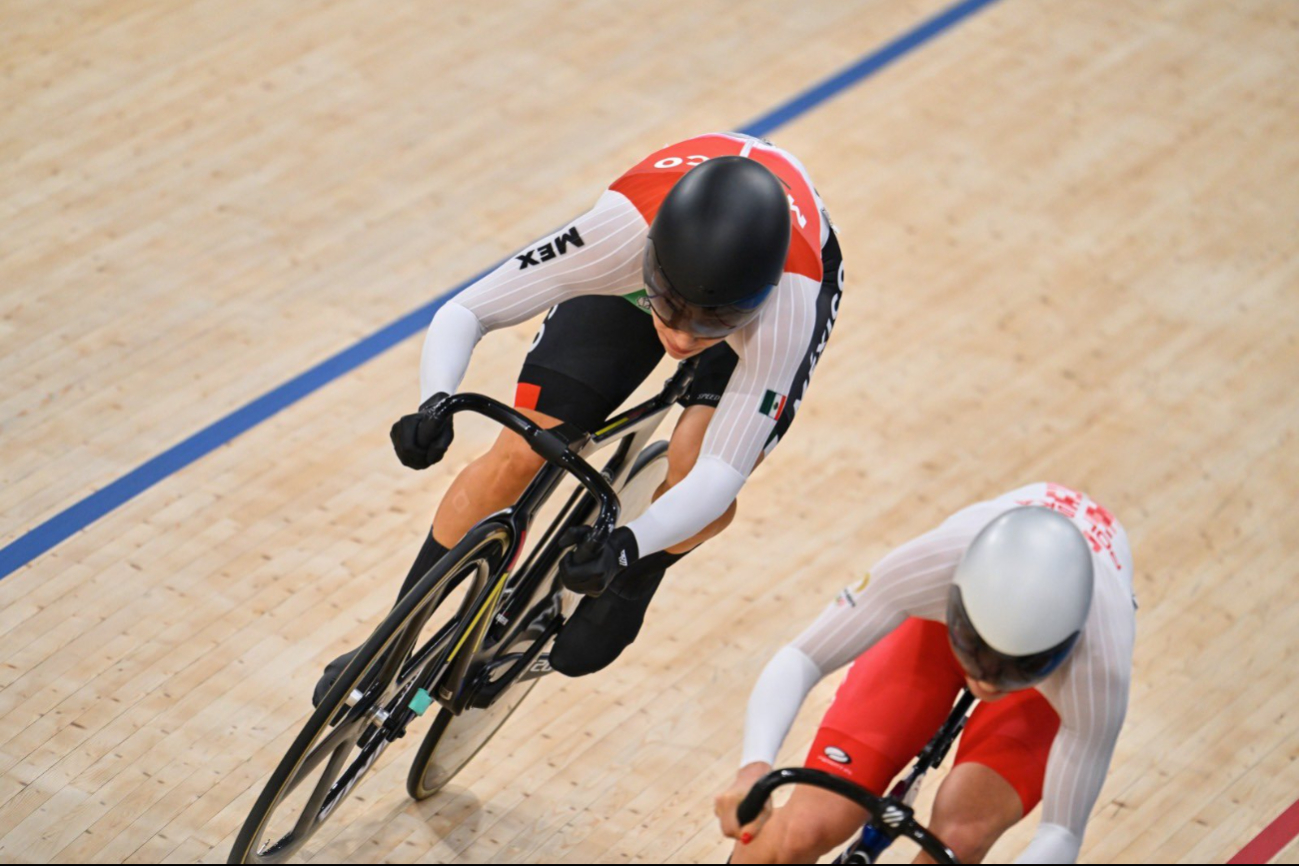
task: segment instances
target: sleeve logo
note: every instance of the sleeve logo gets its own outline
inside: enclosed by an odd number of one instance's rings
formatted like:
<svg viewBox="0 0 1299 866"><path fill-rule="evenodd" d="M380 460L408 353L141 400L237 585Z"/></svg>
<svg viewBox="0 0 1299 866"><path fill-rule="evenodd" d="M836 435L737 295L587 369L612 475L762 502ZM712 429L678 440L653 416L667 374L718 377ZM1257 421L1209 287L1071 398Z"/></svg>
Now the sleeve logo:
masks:
<svg viewBox="0 0 1299 866"><path fill-rule="evenodd" d="M520 262L519 270L542 263L563 255L568 251L570 245L575 248L583 246L585 242L580 235L576 226L571 226L567 231L555 237L552 241L535 248L530 249L514 258Z"/></svg>
<svg viewBox="0 0 1299 866"><path fill-rule="evenodd" d="M759 409L760 413L774 420L779 420L782 414L787 401L787 397L772 390L767 390L763 398Z"/></svg>

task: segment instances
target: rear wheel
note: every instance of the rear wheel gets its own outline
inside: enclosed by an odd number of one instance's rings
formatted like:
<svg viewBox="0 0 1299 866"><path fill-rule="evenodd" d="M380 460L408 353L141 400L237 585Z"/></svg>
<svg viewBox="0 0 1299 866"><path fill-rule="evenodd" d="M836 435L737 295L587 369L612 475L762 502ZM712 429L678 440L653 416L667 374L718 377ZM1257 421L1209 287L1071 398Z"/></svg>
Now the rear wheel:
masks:
<svg viewBox="0 0 1299 866"><path fill-rule="evenodd" d="M431 665L441 665L454 628L454 617L421 644L421 633L437 608L458 584L471 582L498 567L511 540L505 527L490 525L477 527L422 579L418 586L395 606L332 685L271 776L239 832L229 856L229 863L281 863L300 850L325 821L329 819L393 740L401 736L415 712L410 706L413 681Z"/></svg>
<svg viewBox="0 0 1299 866"><path fill-rule="evenodd" d="M669 443L665 441L657 441L645 447L638 456L626 481L618 491L621 508L619 524L624 525L643 514L651 504L659 486L666 480L668 469L668 453Z"/></svg>
<svg viewBox="0 0 1299 866"><path fill-rule="evenodd" d="M487 743L520 704L535 685L536 680L516 684L490 706L483 709L469 708L457 716L445 708L441 710L421 745L407 781L407 791L416 800L426 799L441 790Z"/></svg>
<svg viewBox="0 0 1299 866"><path fill-rule="evenodd" d="M532 679L512 685L493 703L485 708L469 708L457 715L443 708L422 742L408 776L407 789L412 799L423 800L438 792L487 744L537 683ZM660 441L647 446L638 457L626 481L618 492L621 505L620 524L624 524L643 513L653 501L654 495L667 476L667 442Z"/></svg>

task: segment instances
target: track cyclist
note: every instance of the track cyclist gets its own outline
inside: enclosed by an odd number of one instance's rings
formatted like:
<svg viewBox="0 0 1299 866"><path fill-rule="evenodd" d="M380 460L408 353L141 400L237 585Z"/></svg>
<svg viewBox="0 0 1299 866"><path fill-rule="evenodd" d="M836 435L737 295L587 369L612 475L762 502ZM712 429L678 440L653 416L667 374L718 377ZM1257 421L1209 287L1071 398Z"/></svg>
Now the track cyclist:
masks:
<svg viewBox="0 0 1299 866"><path fill-rule="evenodd" d="M513 326L551 307L519 374L514 406L541 425L592 432L638 387L666 353L678 361L698 355L698 368L670 442L668 476L653 505L593 553L578 547L560 561L560 579L569 589L586 594L563 630L548 659L555 670L574 677L607 667L634 639L666 569L729 525L735 513L737 495L751 472L789 428L835 322L842 289L842 258L832 225L804 168L794 156L758 138L730 133L697 136L654 152L613 182L587 214L522 250L443 305L428 327L420 368L421 406L395 423L390 434L397 455L408 468L425 469L441 460L452 440L451 424L437 425L429 412L459 387L476 344L488 331ZM401 591L411 588L476 522L516 500L543 462L517 435L504 431L487 452L461 471L444 497ZM351 652L330 663L314 692L317 702L350 659Z"/></svg>
<svg viewBox="0 0 1299 866"><path fill-rule="evenodd" d="M960 739L953 769L938 789L929 828L965 862L980 862L997 839L1042 800L1043 812L1035 835L1018 863L1070 863L1080 851L1086 823L1103 783L1126 712L1135 634L1132 557L1125 532L1108 511L1083 494L1055 484L1034 484L968 507L884 557L861 584L847 589L795 641L778 652L762 672L748 703L741 768L734 783L715 800L723 833L738 840L732 862L811 862L849 839L867 818L865 810L834 794L814 788L797 787L786 805L740 828L734 808L756 780L768 772L806 695L822 677L850 662L854 662L822 721L805 766L840 775L879 796L943 721L963 686L980 699Z"/></svg>

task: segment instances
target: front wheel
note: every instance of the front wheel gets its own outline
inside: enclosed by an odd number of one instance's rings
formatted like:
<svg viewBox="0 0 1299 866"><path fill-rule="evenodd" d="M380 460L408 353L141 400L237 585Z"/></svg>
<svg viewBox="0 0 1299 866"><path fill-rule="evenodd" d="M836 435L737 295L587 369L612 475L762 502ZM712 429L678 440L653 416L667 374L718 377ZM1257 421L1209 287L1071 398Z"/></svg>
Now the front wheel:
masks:
<svg viewBox="0 0 1299 866"><path fill-rule="evenodd" d="M404 734L406 715L413 716L405 703L414 678L432 664L440 664L453 629L445 628L420 648L421 632L435 610L457 585L499 564L511 541L505 527L480 527L443 558L387 616L338 677L270 777L244 823L229 854L228 863L282 863L299 851L353 790L391 742Z"/></svg>

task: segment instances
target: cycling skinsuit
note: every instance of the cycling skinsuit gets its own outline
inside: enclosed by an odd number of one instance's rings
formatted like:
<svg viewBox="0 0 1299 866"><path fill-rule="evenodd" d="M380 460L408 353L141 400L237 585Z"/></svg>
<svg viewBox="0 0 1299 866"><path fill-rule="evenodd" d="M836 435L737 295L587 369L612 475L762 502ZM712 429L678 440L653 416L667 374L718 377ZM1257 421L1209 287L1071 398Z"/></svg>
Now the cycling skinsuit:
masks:
<svg viewBox="0 0 1299 866"><path fill-rule="evenodd" d="M744 763L773 761L807 693L823 676L856 660L827 714L808 760L809 766L842 774L880 793L942 723L965 679L947 644L945 619L949 591L957 564L977 533L999 515L1022 504L1049 507L1070 518L1091 544L1095 578L1093 602L1081 637L1067 661L1037 687L976 707L962 740L956 760L982 763L998 772L1018 791L1027 813L1040 797L1044 806L1037 833L1019 862L1072 862L1078 855L1089 814L1099 794L1126 713L1135 636L1132 558L1125 531L1107 510L1084 495L1058 484L1034 484L960 510L935 529L888 553L859 585L844 590L810 627L771 660L752 692L746 721Z"/></svg>
<svg viewBox="0 0 1299 866"><path fill-rule="evenodd" d="M643 301L642 259L649 226L668 191L686 171L711 157L735 154L756 160L771 170L787 189L791 214L791 244L783 276L757 319L702 354L697 379L683 403L716 406L695 466L684 479L630 524L642 557L692 537L727 510L761 455L774 449L797 410L837 317L843 272L837 239L805 169L792 155L760 139L737 134L710 134L682 141L651 154L611 184L589 212L519 252L445 304L428 328L421 365L422 399L438 392L453 393L462 379L475 344L488 331L517 324L551 307L519 377L515 403L589 430L598 425L646 378L664 354Z"/></svg>

